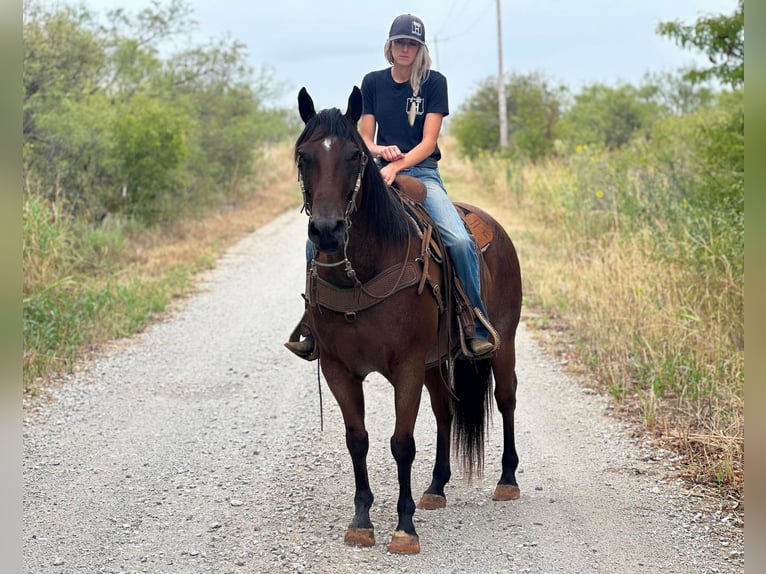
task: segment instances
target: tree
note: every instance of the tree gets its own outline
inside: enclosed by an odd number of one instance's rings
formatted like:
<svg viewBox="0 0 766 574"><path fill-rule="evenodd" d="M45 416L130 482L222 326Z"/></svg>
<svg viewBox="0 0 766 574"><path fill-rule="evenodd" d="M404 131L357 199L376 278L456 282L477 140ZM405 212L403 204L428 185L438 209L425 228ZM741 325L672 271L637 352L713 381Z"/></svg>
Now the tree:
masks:
<svg viewBox="0 0 766 574"><path fill-rule="evenodd" d="M638 134L647 135L654 120L661 116L661 106L651 101L654 91L652 87L640 89L628 84L612 87L601 84L594 84L584 87L574 98L574 103L563 115L560 130L563 139L575 144L602 146L611 149L622 147Z"/></svg>
<svg viewBox="0 0 766 574"><path fill-rule="evenodd" d="M126 203L130 214L145 222L152 223L162 219L171 219L184 211L185 203L180 192L182 180L179 169L188 152L186 139L190 121L183 110L176 107L172 108L156 99L141 94L133 97L117 117L114 124L116 155L119 159L124 180Z"/></svg>
<svg viewBox="0 0 766 574"><path fill-rule="evenodd" d="M649 100L657 103L668 113L672 115L681 115L691 113L699 108L711 105L715 99L715 95L711 87L698 82L691 82L687 78L690 69L682 69L677 72L650 72L645 74L641 88L642 93L646 95Z"/></svg>
<svg viewBox="0 0 766 574"><path fill-rule="evenodd" d="M100 83L105 63L104 43L95 30L91 14L81 7L65 6L54 12L46 12L38 2L25 2L23 34L24 53L23 68L23 133L26 140L36 140L38 136L34 121L35 115L47 113L59 105L64 100L80 100L88 95Z"/></svg>
<svg viewBox="0 0 766 574"><path fill-rule="evenodd" d="M540 73L512 74L506 85L506 107L508 115L509 137L508 153L535 161L549 154L553 149L564 89L551 87L548 80ZM497 116L498 106L496 80L488 77L481 83L479 88L461 108L452 122L451 129L458 141L461 153L473 157L482 151L499 151L498 137L499 123Z"/></svg>
<svg viewBox="0 0 766 574"><path fill-rule="evenodd" d="M186 0L157 1L134 15L118 8L107 13L102 20L82 6L45 5L37 0L30 0L24 4L24 135L23 163L27 193L42 193L73 216L99 222L107 213L122 211L147 223L167 219L227 200L236 183L249 173L257 146L293 132L284 111L266 109L266 101L278 94L280 86L268 72L255 76L244 44L229 38L178 48L167 41L188 38L195 25Z"/></svg>
<svg viewBox="0 0 766 574"><path fill-rule="evenodd" d="M709 68L689 70L686 77L693 82L700 82L715 78L732 87L744 85L744 0L738 0L737 7L732 15L708 16L699 18L692 26L676 21L659 23L656 33L673 39L681 48L694 48L706 54L711 64Z"/></svg>

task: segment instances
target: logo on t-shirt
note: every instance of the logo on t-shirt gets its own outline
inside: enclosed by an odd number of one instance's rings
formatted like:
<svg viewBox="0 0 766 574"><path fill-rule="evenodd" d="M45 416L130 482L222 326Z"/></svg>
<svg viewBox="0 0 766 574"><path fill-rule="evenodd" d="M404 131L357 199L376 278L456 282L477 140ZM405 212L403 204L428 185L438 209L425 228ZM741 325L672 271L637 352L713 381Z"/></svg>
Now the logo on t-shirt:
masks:
<svg viewBox="0 0 766 574"><path fill-rule="evenodd" d="M424 111L424 98L417 96L419 97L411 97L407 99L407 103L405 113L408 113L410 107L414 105L417 115L423 115Z"/></svg>

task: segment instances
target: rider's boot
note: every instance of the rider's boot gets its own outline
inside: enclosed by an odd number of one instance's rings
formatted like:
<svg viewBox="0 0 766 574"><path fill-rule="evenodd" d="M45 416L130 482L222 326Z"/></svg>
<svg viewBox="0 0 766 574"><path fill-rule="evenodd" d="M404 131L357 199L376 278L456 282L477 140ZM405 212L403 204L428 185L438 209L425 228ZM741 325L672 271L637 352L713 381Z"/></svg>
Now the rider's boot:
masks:
<svg viewBox="0 0 766 574"><path fill-rule="evenodd" d="M469 340L469 346L471 351L475 357L480 357L491 353L495 351L496 347L494 344L489 341L488 337L482 336L478 336Z"/></svg>
<svg viewBox="0 0 766 574"><path fill-rule="evenodd" d="M307 320L307 315L305 311L302 319L292 332L288 341L283 345L289 350L298 356L308 361L312 361L318 358L319 352L318 347L309 327Z"/></svg>

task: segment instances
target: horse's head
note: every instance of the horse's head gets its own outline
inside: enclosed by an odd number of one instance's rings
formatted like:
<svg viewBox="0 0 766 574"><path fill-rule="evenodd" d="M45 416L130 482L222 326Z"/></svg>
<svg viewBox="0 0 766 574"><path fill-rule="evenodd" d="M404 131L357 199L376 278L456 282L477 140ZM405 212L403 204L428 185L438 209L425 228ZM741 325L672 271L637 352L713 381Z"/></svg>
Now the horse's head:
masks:
<svg viewBox="0 0 766 574"><path fill-rule="evenodd" d="M356 128L362 109L361 91L355 86L348 100L347 111L343 115L336 107L316 112L312 98L304 87L300 91L298 97L300 115L305 124L304 131L296 142L295 153L299 179L304 196L304 206L310 217L308 231L309 238L319 251L337 251L342 245L349 226L350 216L356 207L357 198L368 159L366 148Z"/></svg>

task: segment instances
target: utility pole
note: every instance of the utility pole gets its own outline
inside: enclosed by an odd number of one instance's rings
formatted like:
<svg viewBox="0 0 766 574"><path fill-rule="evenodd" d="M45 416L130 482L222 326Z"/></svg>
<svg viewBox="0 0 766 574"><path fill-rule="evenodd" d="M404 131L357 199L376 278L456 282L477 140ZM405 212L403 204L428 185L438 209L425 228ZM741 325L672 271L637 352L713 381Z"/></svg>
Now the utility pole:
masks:
<svg viewBox="0 0 766 574"><path fill-rule="evenodd" d="M501 14L501 0L496 0L497 20L498 52L498 75L497 80L498 102L499 126L500 133L499 138L500 147L505 149L508 145L507 107L506 102L502 52Z"/></svg>

